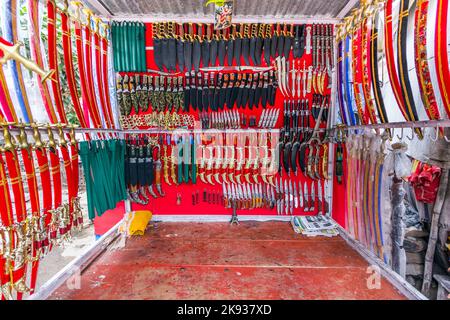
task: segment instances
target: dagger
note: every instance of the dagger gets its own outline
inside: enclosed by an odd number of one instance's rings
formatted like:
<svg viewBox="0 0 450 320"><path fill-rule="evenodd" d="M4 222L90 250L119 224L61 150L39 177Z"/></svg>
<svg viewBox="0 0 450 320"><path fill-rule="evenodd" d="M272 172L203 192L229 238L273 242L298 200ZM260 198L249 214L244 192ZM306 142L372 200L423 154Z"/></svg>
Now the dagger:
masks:
<svg viewBox="0 0 450 320"><path fill-rule="evenodd" d="M191 71L190 74L190 90L188 90L189 92L190 97L189 100L193 110L197 110L197 83L195 82L198 82L196 75L197 74L193 71Z"/></svg>
<svg viewBox="0 0 450 320"><path fill-rule="evenodd" d="M219 37L218 50L218 54L219 64L220 66L224 66L224 63L226 51L226 44L225 37L223 33L226 31L222 30L222 32Z"/></svg>
<svg viewBox="0 0 450 320"><path fill-rule="evenodd" d="M219 93L219 101L218 108L222 110L223 110L226 99L226 95L228 84L229 74L219 74L219 78L221 83L221 87Z"/></svg>
<svg viewBox="0 0 450 320"><path fill-rule="evenodd" d="M236 32L236 34L234 42L234 58L236 62L236 65L239 66L241 65L242 45L242 40L243 24L240 24L239 28L239 32ZM235 26L235 27L237 31L237 26Z"/></svg>
<svg viewBox="0 0 450 320"><path fill-rule="evenodd" d="M199 72L197 72L197 91L196 89L197 96L196 100L197 102L197 106L199 110L199 111L203 111L203 91L202 78L202 74Z"/></svg>
<svg viewBox="0 0 450 320"><path fill-rule="evenodd" d="M193 24L189 22L188 26L189 32L190 33L186 35L186 41L184 44L184 60L187 71L193 70L192 69L192 59L193 43L194 39L193 38Z"/></svg>
<svg viewBox="0 0 450 320"><path fill-rule="evenodd" d="M321 215L324 213L324 205L322 197L322 185L320 179L318 182L318 214Z"/></svg>
<svg viewBox="0 0 450 320"><path fill-rule="evenodd" d="M250 26L249 24L245 24L244 26L244 30L242 42L242 55L244 59L245 63L245 65L249 66L250 64L249 58L250 40L249 30Z"/></svg>
<svg viewBox="0 0 450 320"><path fill-rule="evenodd" d="M261 71L258 76L258 85L256 89L255 96L254 105L257 109L258 108L260 103L262 94L263 94L263 89L264 75ZM264 108L264 105L263 106Z"/></svg>
<svg viewBox="0 0 450 320"><path fill-rule="evenodd" d="M294 24L293 26L293 24L290 25L290 30L286 32L285 32L284 36L285 38L284 43L283 56L287 58L285 59L289 59L290 52L293 39ZM287 26L285 26L286 31L287 30Z"/></svg>
<svg viewBox="0 0 450 320"><path fill-rule="evenodd" d="M299 183L299 206L300 208L304 208L304 200L302 186L300 180Z"/></svg>
<svg viewBox="0 0 450 320"><path fill-rule="evenodd" d="M293 190L294 200L293 198L294 204L294 208L297 209L299 205L298 200L299 202L297 190L296 184L294 181L293 186Z"/></svg>
<svg viewBox="0 0 450 320"><path fill-rule="evenodd" d="M253 65L257 65L255 54L256 46L257 28L257 24L253 24L250 26L251 30L250 46L249 54L252 61Z"/></svg>
<svg viewBox="0 0 450 320"><path fill-rule="evenodd" d="M193 60L192 62L194 66L194 70L199 73L200 62L202 58L202 54L201 50L203 39L203 24L199 23L198 25L197 23L197 33L194 37L193 50Z"/></svg>
<svg viewBox="0 0 450 320"><path fill-rule="evenodd" d="M253 77L253 79L249 93L249 101L248 106L250 110L252 110L254 105L255 96L257 83L258 83L258 77L259 77L258 73L255 73Z"/></svg>
<svg viewBox="0 0 450 320"><path fill-rule="evenodd" d="M227 48L227 61L229 66L232 66L233 64L234 51L234 47L236 36L236 25L234 24L232 24L231 30L232 30L229 35L228 43Z"/></svg>
<svg viewBox="0 0 450 320"><path fill-rule="evenodd" d="M280 34L280 25L281 24L277 23L276 28L273 33L272 36L271 43L270 54L273 59L275 59L277 56L278 41Z"/></svg>
<svg viewBox="0 0 450 320"><path fill-rule="evenodd" d="M177 59L177 41L174 30L175 28L175 23L173 22L168 24L168 40L169 60L169 65L168 69L171 71L175 72L176 71Z"/></svg>
<svg viewBox="0 0 450 320"><path fill-rule="evenodd" d="M265 29L264 41L263 45L264 49L264 58L267 66L270 66L271 46L271 37L272 39L271 33L272 25L270 24L266 24Z"/></svg>
<svg viewBox="0 0 450 320"><path fill-rule="evenodd" d="M215 79L217 76L216 74L211 72L209 75L209 80L208 95L209 93L208 99L209 107L210 107L212 111L217 111L217 106L215 103L215 99L216 95L215 90Z"/></svg>
<svg viewBox="0 0 450 320"><path fill-rule="evenodd" d="M226 100L225 98L226 104L228 109L232 109L233 105L231 103L231 97L233 89L235 83L235 79L236 75L233 73L230 74L230 75L228 87L226 89Z"/></svg>
<svg viewBox="0 0 450 320"><path fill-rule="evenodd" d="M218 54L217 56L218 50L219 34L219 30L216 30L216 32L213 36L210 45L210 61L213 66L214 66L217 64Z"/></svg>
<svg viewBox="0 0 450 320"><path fill-rule="evenodd" d="M252 85L253 76L252 74L248 74L246 84L244 88L243 87L242 100L242 107L245 108L247 104L249 96L250 89Z"/></svg>
<svg viewBox="0 0 450 320"><path fill-rule="evenodd" d="M287 31L287 26L285 22L283 30L280 30L280 31L278 39L278 45L277 50L278 56L282 56L285 57L284 54L284 47L285 39Z"/></svg>
<svg viewBox="0 0 450 320"><path fill-rule="evenodd" d="M185 63L184 56L184 48L185 40L184 29L183 24L179 23L177 24L178 26L179 34L177 37L176 49L177 51L177 61L179 69L179 72L183 72Z"/></svg>
<svg viewBox="0 0 450 320"><path fill-rule="evenodd" d="M208 81L208 73L204 73L203 76L203 80L202 97L202 101L203 111L206 111L206 113L209 109L210 102L209 99L210 94L209 90Z"/></svg>
<svg viewBox="0 0 450 320"><path fill-rule="evenodd" d="M260 24L258 34L256 39L255 54L256 65L261 65L262 50L263 44L264 34L265 26L264 24Z"/></svg>
<svg viewBox="0 0 450 320"><path fill-rule="evenodd" d="M210 64L210 54L211 34L211 24L207 24L205 25L206 29L206 37L202 43L202 51L201 55L202 59L202 63L203 67L208 67Z"/></svg>
<svg viewBox="0 0 450 320"><path fill-rule="evenodd" d="M315 211L316 204L315 189L315 185L314 180L311 185L311 198L310 207L310 211Z"/></svg>
<svg viewBox="0 0 450 320"><path fill-rule="evenodd" d="M240 108L242 107L242 97L244 89L246 85L247 79L247 74L243 73L245 74L242 74L242 78L239 86L237 95L236 104L237 107Z"/></svg>

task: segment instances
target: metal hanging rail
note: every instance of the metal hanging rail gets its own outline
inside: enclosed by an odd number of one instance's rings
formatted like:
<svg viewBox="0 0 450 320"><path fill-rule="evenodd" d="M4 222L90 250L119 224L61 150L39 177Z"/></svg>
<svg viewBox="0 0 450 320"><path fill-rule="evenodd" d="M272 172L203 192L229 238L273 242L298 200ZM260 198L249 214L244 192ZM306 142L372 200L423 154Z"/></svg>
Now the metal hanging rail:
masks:
<svg viewBox="0 0 450 320"><path fill-rule="evenodd" d="M346 126L340 127L341 129L350 131L350 130L373 129L385 129L408 128L445 128L450 127L450 119L444 120L429 120L419 121L401 122L397 122L377 124L364 125Z"/></svg>

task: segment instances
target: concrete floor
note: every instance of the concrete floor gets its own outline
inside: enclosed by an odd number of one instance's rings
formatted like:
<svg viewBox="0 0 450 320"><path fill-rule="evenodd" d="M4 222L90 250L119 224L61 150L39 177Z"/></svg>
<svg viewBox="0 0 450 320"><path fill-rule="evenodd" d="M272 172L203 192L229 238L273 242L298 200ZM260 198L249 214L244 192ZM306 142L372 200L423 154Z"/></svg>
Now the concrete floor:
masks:
<svg viewBox="0 0 450 320"><path fill-rule="evenodd" d="M293 232L289 223L281 222L245 222L237 226L221 223L165 223L153 224L144 236L129 239L125 248L104 253L81 275L80 285L79 289L69 289L64 285L54 292L50 299L405 299L389 282L382 278L379 289L369 289L367 285L367 262L352 249L340 238L307 238L297 235Z"/></svg>

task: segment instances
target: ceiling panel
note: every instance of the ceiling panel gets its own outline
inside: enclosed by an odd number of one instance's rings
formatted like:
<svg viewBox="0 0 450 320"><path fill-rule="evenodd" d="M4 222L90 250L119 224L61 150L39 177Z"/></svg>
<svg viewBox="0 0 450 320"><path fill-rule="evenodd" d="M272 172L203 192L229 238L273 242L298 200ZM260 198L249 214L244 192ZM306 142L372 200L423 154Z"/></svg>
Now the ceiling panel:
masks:
<svg viewBox="0 0 450 320"><path fill-rule="evenodd" d="M212 5L205 7L204 4L207 0L171 0L165 1L131 0L84 0L98 15L110 18L120 19L129 18L139 18L151 20L159 20L179 18L184 20L195 19L212 19L214 6ZM288 20L317 18L324 19L334 19L351 0L292 0L235 0L234 18L238 20L241 19L266 20L277 20L281 19Z"/></svg>

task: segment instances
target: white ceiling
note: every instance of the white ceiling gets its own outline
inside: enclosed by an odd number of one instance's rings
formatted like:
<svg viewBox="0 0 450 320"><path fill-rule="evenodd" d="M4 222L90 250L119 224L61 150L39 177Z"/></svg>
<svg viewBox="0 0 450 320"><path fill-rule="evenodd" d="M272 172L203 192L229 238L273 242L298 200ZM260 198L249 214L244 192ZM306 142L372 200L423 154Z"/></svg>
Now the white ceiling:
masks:
<svg viewBox="0 0 450 320"><path fill-rule="evenodd" d="M234 21L242 20L271 21L290 20L294 21L299 20L335 20L335 18L342 18L359 0L235 0ZM121 0L85 0L86 4L92 8L97 14L103 17L116 19L139 18L143 20L154 21L176 19L185 21L208 20L212 20L214 5L204 6L205 0Z"/></svg>

